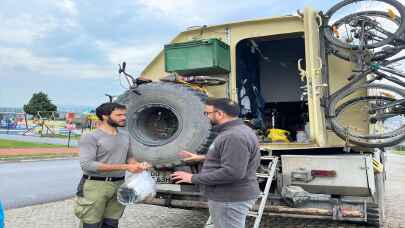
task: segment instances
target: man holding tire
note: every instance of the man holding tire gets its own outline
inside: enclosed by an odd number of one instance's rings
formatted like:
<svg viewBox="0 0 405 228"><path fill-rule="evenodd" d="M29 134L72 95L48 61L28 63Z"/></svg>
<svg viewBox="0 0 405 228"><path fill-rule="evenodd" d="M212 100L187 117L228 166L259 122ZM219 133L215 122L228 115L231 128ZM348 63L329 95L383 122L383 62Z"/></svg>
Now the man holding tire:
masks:
<svg viewBox="0 0 405 228"><path fill-rule="evenodd" d="M83 175L78 187L76 203L74 209L74 213L80 220L80 227L87 228L118 228L118 221L121 217L124 211L125 207L117 201L117 190L124 181L126 171L134 173L149 169L151 166L145 162L141 163L135 160L131 152L131 139L128 133L118 129L118 127L125 127L126 121L126 107L117 103L110 102L100 105L96 110L96 115L101 121L100 127L93 132L83 135L80 140L80 165L83 171Z"/></svg>
<svg viewBox="0 0 405 228"><path fill-rule="evenodd" d="M202 191L208 200L209 211L215 228L241 228L245 227L245 221L248 212L255 202L260 192L256 176L256 171L260 162L260 152L258 139L254 131L244 124L242 120L238 119L240 110L238 104L226 99L208 99L205 106L204 113L209 119L218 135L211 145L206 155L199 155L186 151L182 151L179 155L183 157L187 161L194 161L205 160L201 172L197 174L193 174L181 171L174 172L170 177L178 183L191 183L200 185Z"/></svg>

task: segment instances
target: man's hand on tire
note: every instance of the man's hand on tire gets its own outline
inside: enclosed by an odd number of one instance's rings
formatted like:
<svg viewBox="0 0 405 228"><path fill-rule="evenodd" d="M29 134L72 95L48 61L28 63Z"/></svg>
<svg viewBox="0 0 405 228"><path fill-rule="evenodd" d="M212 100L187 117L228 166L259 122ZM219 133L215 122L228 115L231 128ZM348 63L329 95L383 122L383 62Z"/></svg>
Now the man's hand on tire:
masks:
<svg viewBox="0 0 405 228"><path fill-rule="evenodd" d="M183 158L182 161L187 162L197 162L205 160L205 156L204 155L200 155L187 151L182 151L177 154L177 155L182 158Z"/></svg>

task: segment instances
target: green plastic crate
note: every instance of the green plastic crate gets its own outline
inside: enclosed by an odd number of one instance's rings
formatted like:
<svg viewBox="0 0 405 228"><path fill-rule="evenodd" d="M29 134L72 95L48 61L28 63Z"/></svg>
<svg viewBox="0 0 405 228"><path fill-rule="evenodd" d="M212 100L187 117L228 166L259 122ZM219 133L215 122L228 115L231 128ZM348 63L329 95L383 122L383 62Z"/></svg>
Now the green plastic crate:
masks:
<svg viewBox="0 0 405 228"><path fill-rule="evenodd" d="M165 61L165 70L170 73L175 72L183 76L194 75L208 75L229 73L231 68L230 63L230 50L228 45L217 39L209 39L207 40L203 40L165 45L164 49Z"/></svg>

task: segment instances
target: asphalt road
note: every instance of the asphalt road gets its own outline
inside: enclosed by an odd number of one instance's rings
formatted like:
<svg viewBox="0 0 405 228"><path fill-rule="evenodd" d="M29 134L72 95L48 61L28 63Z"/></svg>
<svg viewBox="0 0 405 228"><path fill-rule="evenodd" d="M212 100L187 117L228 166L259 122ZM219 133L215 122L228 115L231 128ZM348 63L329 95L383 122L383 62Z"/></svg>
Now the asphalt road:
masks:
<svg viewBox="0 0 405 228"><path fill-rule="evenodd" d="M57 160L27 161L8 163L0 163L0 198L5 208L8 209L50 202L70 198L75 194L76 186L79 181L81 173L78 159L59 159Z"/></svg>
<svg viewBox="0 0 405 228"><path fill-rule="evenodd" d="M125 228L195 228L202 227L207 219L207 211L184 210L147 205L137 204L138 205L128 206L123 217L120 221L120 227ZM19 228L70 228L78 226L78 220L73 214L73 208L74 202L71 198L67 200L21 208L16 209L6 210L5 223L6 227ZM405 156L400 156L392 154L388 154L387 167L387 177L385 197L386 221L383 228L405 228L405 196L404 192L405 186ZM362 228L366 226L361 224L345 223L334 221L311 219L303 219L266 216L263 220L263 228L271 227L272 228ZM0 177L2 177L4 164L0 164ZM0 182L0 190L4 187L3 182Z"/></svg>

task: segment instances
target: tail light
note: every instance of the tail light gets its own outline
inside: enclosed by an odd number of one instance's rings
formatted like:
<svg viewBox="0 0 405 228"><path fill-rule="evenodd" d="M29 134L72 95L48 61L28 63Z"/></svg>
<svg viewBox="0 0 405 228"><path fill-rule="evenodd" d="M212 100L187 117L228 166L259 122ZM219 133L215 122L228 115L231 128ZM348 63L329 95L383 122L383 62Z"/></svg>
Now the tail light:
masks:
<svg viewBox="0 0 405 228"><path fill-rule="evenodd" d="M311 170L311 175L315 177L336 177L336 171L334 170Z"/></svg>

